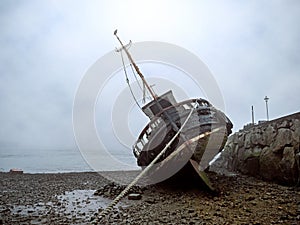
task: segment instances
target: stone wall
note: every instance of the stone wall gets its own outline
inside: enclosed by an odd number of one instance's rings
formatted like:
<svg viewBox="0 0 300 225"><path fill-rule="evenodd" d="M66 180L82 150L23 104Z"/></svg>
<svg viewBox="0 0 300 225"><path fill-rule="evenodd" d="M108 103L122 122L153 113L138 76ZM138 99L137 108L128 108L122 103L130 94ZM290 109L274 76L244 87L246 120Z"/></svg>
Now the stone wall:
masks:
<svg viewBox="0 0 300 225"><path fill-rule="evenodd" d="M300 139L300 112L291 115L267 122L243 129L230 136L219 159L212 165L213 170L226 169L230 171L237 171L241 173L263 178L263 179L287 185L299 185L300 175L300 151L299 147Z"/></svg>

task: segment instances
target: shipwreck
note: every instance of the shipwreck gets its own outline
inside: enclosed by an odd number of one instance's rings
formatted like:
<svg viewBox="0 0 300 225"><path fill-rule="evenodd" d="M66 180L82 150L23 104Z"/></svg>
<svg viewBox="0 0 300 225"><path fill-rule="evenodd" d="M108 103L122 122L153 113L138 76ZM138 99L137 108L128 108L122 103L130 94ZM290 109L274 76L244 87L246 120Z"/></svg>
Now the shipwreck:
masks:
<svg viewBox="0 0 300 225"><path fill-rule="evenodd" d="M217 109L208 101L201 98L184 100L186 101L177 102L171 90L158 96L147 82L144 76L137 65L134 61L126 46L122 42L118 36L117 29L114 33L122 47L117 51L124 51L135 71L139 76L144 88L151 95L151 101L142 107L142 111L148 116L150 121L142 130L136 141L133 145L133 153L137 160L137 164L144 169L151 182L155 183L179 174L187 176L191 173L197 173L209 188L214 189L204 171L209 167L209 163L223 148L230 133L233 126L231 121L224 113ZM124 70L126 69L123 62Z"/></svg>

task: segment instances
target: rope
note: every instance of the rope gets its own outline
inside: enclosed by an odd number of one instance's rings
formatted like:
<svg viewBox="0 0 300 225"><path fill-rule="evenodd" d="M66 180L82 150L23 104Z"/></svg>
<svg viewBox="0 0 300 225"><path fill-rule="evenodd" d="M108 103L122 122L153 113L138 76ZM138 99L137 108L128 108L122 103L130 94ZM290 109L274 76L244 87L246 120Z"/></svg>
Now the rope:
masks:
<svg viewBox="0 0 300 225"><path fill-rule="evenodd" d="M189 115L188 116L183 124L177 132L173 137L167 144L165 147L156 157L137 177L117 196L110 204L106 209L101 212L99 216L101 220L102 217L103 218L108 215L113 208L128 192L138 181L142 176L147 173L158 160L165 152L169 147L172 143L177 137L185 126L192 114L195 108L194 106L190 111Z"/></svg>
<svg viewBox="0 0 300 225"><path fill-rule="evenodd" d="M128 85L132 96L133 96L134 100L140 109L142 109L137 100L133 92L129 81L127 72L126 70L123 56L122 51L120 51L121 53L121 57L123 66L124 74L125 72L126 81ZM140 85L138 82L139 86L140 86Z"/></svg>

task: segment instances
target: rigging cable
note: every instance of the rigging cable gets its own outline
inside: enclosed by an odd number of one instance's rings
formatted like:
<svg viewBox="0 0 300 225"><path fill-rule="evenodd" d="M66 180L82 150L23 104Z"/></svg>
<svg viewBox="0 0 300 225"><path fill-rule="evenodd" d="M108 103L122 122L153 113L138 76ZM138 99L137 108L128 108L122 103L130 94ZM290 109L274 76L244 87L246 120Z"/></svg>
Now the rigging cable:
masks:
<svg viewBox="0 0 300 225"><path fill-rule="evenodd" d="M122 51L121 49L120 54L121 52L121 56L123 67L123 69L126 77L126 81L129 87L131 94L133 97L135 102L138 106L141 110L142 109L137 100L133 92L129 81L128 76L125 65L123 56Z"/></svg>
<svg viewBox="0 0 300 225"><path fill-rule="evenodd" d="M131 62L130 65L131 69L136 81L137 82L140 89L143 93L143 101L145 104L145 94L146 96L145 90L146 92L145 88L146 88L144 83L143 82L143 87L141 87L139 80L138 81L134 68L133 70L133 66Z"/></svg>

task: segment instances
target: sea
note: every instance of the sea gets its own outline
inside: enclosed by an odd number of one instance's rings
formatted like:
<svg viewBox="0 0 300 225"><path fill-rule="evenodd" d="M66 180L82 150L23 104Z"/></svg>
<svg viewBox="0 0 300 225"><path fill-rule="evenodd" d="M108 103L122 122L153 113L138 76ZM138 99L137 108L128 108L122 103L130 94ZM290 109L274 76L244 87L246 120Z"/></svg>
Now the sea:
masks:
<svg viewBox="0 0 300 225"><path fill-rule="evenodd" d="M52 173L75 172L80 172L95 171L91 164L83 157L78 149L14 149L2 148L0 151L0 172L8 172L9 170L14 168L23 170L25 174L26 173ZM106 165L102 170L108 171L127 170L131 170L138 169L134 156L131 154L122 152L118 152L114 155L119 161L120 166L112 165ZM106 161L106 157L101 158L101 156L96 159L100 164L102 161L104 166Z"/></svg>

